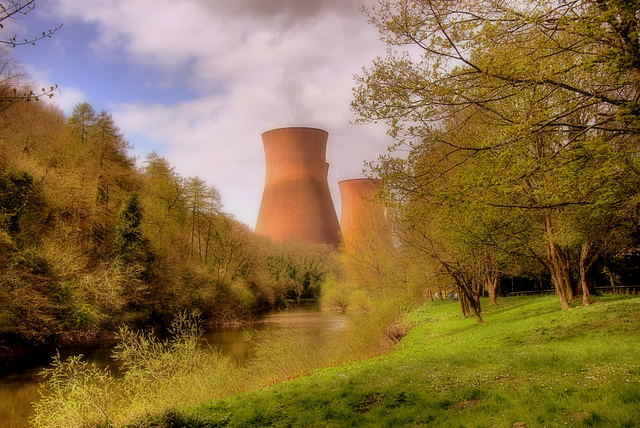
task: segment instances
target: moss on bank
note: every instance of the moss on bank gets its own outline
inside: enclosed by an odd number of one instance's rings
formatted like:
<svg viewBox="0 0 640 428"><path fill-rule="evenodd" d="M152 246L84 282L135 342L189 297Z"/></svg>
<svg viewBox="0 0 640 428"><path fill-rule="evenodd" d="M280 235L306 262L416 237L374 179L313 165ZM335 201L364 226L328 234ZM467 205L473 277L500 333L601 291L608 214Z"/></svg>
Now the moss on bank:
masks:
<svg viewBox="0 0 640 428"><path fill-rule="evenodd" d="M510 427L519 421L531 426L637 426L640 421L640 298L633 296L606 296L587 307L577 307L570 311L560 311L556 297L518 298L504 299L499 306L489 308L485 314L486 324L478 325L472 319L460 319L458 306L447 302L430 303L409 314L405 320L416 325L392 352L384 356L316 371L311 375L248 393L152 417L135 425L139 427L164 426L214 427L219 426L401 426L407 425L495 427Z"/></svg>

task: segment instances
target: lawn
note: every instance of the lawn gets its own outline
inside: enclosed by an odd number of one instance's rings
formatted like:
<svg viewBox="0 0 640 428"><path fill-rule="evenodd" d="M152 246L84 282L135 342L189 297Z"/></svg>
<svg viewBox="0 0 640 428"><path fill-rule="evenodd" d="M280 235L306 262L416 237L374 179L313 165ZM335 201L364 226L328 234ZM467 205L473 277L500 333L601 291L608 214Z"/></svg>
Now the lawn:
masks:
<svg viewBox="0 0 640 428"><path fill-rule="evenodd" d="M447 301L429 303L407 315L405 321L414 327L388 355L318 370L309 375L248 393L157 416L138 426L306 426L311 427L376 426L511 427L520 422L529 427L603 426L618 427L640 426L640 296L614 296L598 297L589 307L577 306L568 311L561 311L555 296L503 299L498 306L490 307L484 302L486 324L480 325L472 319L462 319L458 305Z"/></svg>

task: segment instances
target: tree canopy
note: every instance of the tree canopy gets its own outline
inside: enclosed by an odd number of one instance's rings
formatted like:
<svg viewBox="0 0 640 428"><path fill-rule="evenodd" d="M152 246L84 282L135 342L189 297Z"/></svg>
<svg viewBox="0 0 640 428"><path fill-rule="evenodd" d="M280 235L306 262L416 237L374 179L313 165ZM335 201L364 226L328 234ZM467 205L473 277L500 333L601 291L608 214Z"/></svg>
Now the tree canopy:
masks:
<svg viewBox="0 0 640 428"><path fill-rule="evenodd" d="M640 76L638 1L605 0L451 1L383 0L367 14L390 48L385 58L377 58L357 79L352 105L362 123L384 121L396 143L371 169L391 190L392 199L405 212L404 220L426 236L430 254L455 280L462 292L464 282L477 283L489 272L506 272L524 258L543 264L550 276L563 308L568 308L580 285L587 304L590 284L588 277L576 279L573 267L580 264L583 277L605 253L621 253L633 246L630 237L637 224L638 155Z"/></svg>
<svg viewBox="0 0 640 428"><path fill-rule="evenodd" d="M224 211L217 188L198 177L183 177L160 155L151 152L140 164L130 154L130 145L110 114L104 111L97 112L89 103L77 104L68 117L50 104L30 102L4 102L0 95L0 344L20 340L36 343L62 345L76 341L85 341L113 331L121 324L160 327L167 324L179 312L197 310L208 322L226 322L248 318L252 312L286 303L286 299L317 298L324 275L331 269L331 252L325 249L279 246L255 237L249 228ZM0 71L0 82L5 82L8 93L13 93L14 84L30 85L26 77L16 80L12 63ZM13 347L0 346L1 354Z"/></svg>

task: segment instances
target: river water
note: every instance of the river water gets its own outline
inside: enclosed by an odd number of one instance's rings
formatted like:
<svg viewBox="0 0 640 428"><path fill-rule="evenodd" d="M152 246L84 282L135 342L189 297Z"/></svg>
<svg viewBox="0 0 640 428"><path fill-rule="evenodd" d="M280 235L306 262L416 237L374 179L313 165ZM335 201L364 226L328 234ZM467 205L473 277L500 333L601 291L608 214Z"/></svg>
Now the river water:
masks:
<svg viewBox="0 0 640 428"><path fill-rule="evenodd" d="M232 357L241 363L251 356L255 343L246 338L256 336L248 333L253 333L266 330L275 331L282 329L293 329L317 333L328 333L333 332L337 334L345 328L346 322L344 315L337 313L321 311L316 306L305 306L285 311L274 311L258 316L252 324L243 326L229 327L221 327L207 331L204 336L206 343L223 354ZM21 368L0 377L0 427L7 428L25 428L29 426L28 421L33 412L32 403L38 399L38 385L41 380L38 374L45 366L40 357L31 364L26 364ZM101 367L114 364L110 358L110 349L104 348L83 353L88 361L92 362Z"/></svg>

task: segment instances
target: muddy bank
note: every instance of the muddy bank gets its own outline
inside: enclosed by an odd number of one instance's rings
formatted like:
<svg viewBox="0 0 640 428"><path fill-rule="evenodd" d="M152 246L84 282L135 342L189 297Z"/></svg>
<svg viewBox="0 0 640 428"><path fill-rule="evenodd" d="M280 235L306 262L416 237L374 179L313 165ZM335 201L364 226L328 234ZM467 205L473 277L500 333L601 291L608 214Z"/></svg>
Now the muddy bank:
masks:
<svg viewBox="0 0 640 428"><path fill-rule="evenodd" d="M112 347L116 342L116 333L112 331L100 331L89 334L72 335L58 335L37 341L32 341L10 334L0 334L0 376L20 368L49 363L52 356L59 352L63 355L70 355L87 352L95 349Z"/></svg>

